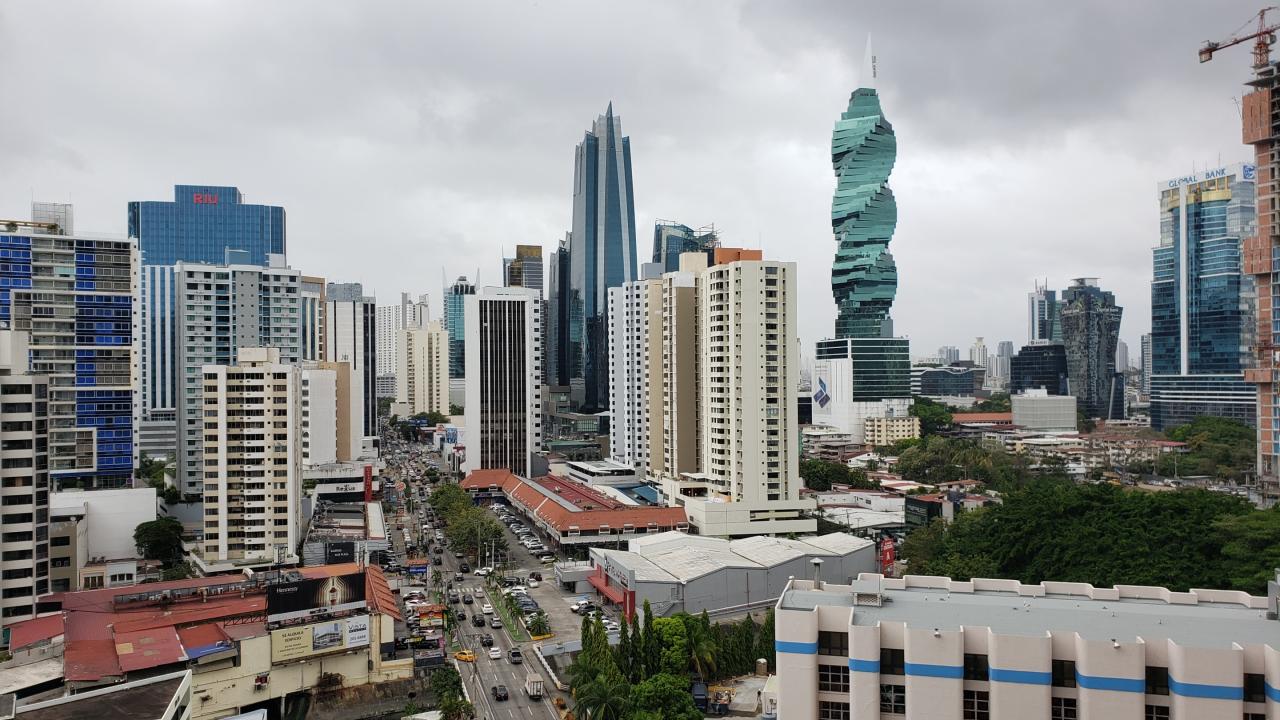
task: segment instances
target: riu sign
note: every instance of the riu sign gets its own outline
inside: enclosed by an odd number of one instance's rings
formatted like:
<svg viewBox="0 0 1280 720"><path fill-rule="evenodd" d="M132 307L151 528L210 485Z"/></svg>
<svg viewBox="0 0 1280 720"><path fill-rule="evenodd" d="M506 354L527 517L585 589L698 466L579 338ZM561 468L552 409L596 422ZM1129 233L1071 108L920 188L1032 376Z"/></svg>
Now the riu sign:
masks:
<svg viewBox="0 0 1280 720"><path fill-rule="evenodd" d="M194 204L218 204L218 195L213 193L193 193L193 200Z"/></svg>

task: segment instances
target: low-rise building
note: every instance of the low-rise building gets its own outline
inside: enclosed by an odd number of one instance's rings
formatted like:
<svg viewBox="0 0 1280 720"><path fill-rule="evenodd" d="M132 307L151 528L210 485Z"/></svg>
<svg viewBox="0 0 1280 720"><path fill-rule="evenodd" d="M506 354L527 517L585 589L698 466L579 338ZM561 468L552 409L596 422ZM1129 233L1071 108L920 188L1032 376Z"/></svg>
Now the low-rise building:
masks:
<svg viewBox="0 0 1280 720"><path fill-rule="evenodd" d="M522 478L506 470L474 470L459 484L478 503L504 500L517 513L527 518L552 546L583 555L588 546L609 545L619 546L638 535L658 533L671 530L687 530L690 526L682 508L629 504L589 486L563 477L551 476L528 479Z"/></svg>
<svg viewBox="0 0 1280 720"><path fill-rule="evenodd" d="M777 680L762 699L766 717L875 719L897 717L960 720L967 718L1070 718L1120 720L1191 718L1198 720L1262 720L1280 711L1280 700L1272 689L1280 672L1280 596L1273 590L1267 598L1226 590L1171 591L1160 587L1120 586L1100 589L1083 583L1051 582L1027 586L1015 580L977 579L962 582L940 577L907 576L896 580L866 573L850 583L795 578L784 590L774 610Z"/></svg>
<svg viewBox="0 0 1280 720"><path fill-rule="evenodd" d="M1077 428L1077 404L1075 396L1065 395L1050 395L1045 389L1029 389L1024 392L1011 397L1012 423L1016 427L1028 430L1047 432L1074 432Z"/></svg>
<svg viewBox="0 0 1280 720"><path fill-rule="evenodd" d="M842 533L793 539L759 536L729 540L689 535L678 531L634 538L625 549L591 548L592 571L587 581L603 599L619 607L627 618L642 607L647 599L655 617L679 613L740 613L775 603L790 577L814 575L814 562L820 559L823 576L850 579L876 568L877 556L874 542Z"/></svg>
<svg viewBox="0 0 1280 720"><path fill-rule="evenodd" d="M912 416L892 416L890 417L866 418L864 422L864 444L874 447L886 447L891 446L903 440L920 438L920 422L918 417Z"/></svg>

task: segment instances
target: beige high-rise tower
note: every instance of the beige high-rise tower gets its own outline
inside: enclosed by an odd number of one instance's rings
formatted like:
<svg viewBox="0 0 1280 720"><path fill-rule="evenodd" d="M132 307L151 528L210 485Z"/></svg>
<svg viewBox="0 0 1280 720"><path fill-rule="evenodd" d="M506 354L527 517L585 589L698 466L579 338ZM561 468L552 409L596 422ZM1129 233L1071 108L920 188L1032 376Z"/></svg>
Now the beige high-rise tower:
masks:
<svg viewBox="0 0 1280 720"><path fill-rule="evenodd" d="M206 365L202 368L204 528L202 559L206 565L245 561L275 561L279 547L286 561L295 559L301 531L300 509L302 451L299 432L302 425L300 367L280 362L280 352L274 348L241 348L236 366Z"/></svg>
<svg viewBox="0 0 1280 720"><path fill-rule="evenodd" d="M448 391L449 387L448 366L448 333L439 321L433 321L421 328L408 328L399 331L400 338L396 345L397 353L397 373L396 402L409 405L412 414L435 412L445 415L449 415Z"/></svg>

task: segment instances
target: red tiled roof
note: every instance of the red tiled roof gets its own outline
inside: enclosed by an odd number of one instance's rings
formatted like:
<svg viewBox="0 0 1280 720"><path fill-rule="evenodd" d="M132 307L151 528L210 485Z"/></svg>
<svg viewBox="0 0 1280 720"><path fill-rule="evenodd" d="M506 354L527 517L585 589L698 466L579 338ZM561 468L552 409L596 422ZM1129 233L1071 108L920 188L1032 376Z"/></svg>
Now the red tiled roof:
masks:
<svg viewBox="0 0 1280 720"><path fill-rule="evenodd" d="M16 650L41 641L54 638L64 633L64 616L60 613L18 622L8 626L11 632L10 643L10 650Z"/></svg>
<svg viewBox="0 0 1280 720"><path fill-rule="evenodd" d="M1012 423L1012 412L992 412L990 413L956 413L952 414L952 422L956 424L977 423Z"/></svg>
<svg viewBox="0 0 1280 720"><path fill-rule="evenodd" d="M116 633L115 642L115 650L121 670L127 672L185 661L187 657L176 630L171 627L164 627L135 632Z"/></svg>
<svg viewBox="0 0 1280 720"><path fill-rule="evenodd" d="M615 530L630 525L637 529L647 528L651 522L660 528L673 528L678 524L687 522L687 516L683 508L624 505L576 481L550 476L527 481L505 470L477 470L462 481L461 486L464 490L477 490L498 486L507 497L526 507L537 517L561 532L571 530L598 530L603 525ZM541 493L532 483L536 483L558 497L566 500L576 507L572 510Z"/></svg>
<svg viewBox="0 0 1280 720"><path fill-rule="evenodd" d="M372 610L392 617L396 620L403 621L399 606L393 593L392 593L385 575L380 567L372 565L366 568L366 596Z"/></svg>
<svg viewBox="0 0 1280 720"><path fill-rule="evenodd" d="M217 623L207 623L207 624L185 627L178 630L178 636L188 658L192 659L230 648L231 644L230 638Z"/></svg>

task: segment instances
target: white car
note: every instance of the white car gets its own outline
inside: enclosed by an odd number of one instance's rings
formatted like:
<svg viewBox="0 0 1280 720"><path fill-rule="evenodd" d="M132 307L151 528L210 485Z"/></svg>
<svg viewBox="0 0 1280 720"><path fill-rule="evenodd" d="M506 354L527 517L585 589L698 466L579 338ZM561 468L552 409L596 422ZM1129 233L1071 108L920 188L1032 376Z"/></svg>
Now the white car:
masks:
<svg viewBox="0 0 1280 720"><path fill-rule="evenodd" d="M481 577L486 576L492 573L494 568L487 566L486 567L482 567L476 570L474 574Z"/></svg>
<svg viewBox="0 0 1280 720"><path fill-rule="evenodd" d="M531 579L527 581L527 587L531 588L535 588L539 586L539 582L535 579Z"/></svg>
<svg viewBox="0 0 1280 720"><path fill-rule="evenodd" d="M493 609L492 605L488 604L484 604L481 608L482 614L488 615L493 613Z"/></svg>
<svg viewBox="0 0 1280 720"><path fill-rule="evenodd" d="M488 657L494 660L498 660L502 658L502 650L496 646L494 647L490 647L488 651Z"/></svg>
<svg viewBox="0 0 1280 720"><path fill-rule="evenodd" d="M504 589L503 593L507 595L518 594L527 594L527 589L525 586L517 585L512 587Z"/></svg>
<svg viewBox="0 0 1280 720"><path fill-rule="evenodd" d="M608 631L617 631L620 629L620 625L616 621L610 620L605 620L603 623L603 627Z"/></svg>

